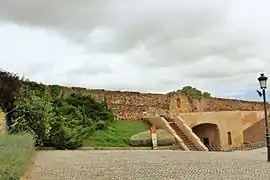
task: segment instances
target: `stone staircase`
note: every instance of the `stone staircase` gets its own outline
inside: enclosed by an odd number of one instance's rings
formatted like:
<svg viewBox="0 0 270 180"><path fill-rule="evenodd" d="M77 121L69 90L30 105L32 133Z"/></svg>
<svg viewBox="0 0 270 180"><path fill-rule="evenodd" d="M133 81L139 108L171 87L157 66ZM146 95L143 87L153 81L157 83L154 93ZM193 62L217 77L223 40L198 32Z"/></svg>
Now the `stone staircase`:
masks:
<svg viewBox="0 0 270 180"><path fill-rule="evenodd" d="M160 116L163 118L168 122L170 127L173 129L183 142L187 148L191 151L205 151L207 149L208 151L207 147L203 147L205 148L204 150L202 147L198 148L198 146L197 146L192 142L190 138L192 137L189 137L179 128L175 122L175 120L171 118L164 116ZM195 136L199 139L194 133L193 136Z"/></svg>
<svg viewBox="0 0 270 180"><path fill-rule="evenodd" d="M197 149L196 147L190 140L178 127L174 122L169 122L170 125L174 130L177 134L182 140L186 146L187 146L190 151L199 151L198 147Z"/></svg>

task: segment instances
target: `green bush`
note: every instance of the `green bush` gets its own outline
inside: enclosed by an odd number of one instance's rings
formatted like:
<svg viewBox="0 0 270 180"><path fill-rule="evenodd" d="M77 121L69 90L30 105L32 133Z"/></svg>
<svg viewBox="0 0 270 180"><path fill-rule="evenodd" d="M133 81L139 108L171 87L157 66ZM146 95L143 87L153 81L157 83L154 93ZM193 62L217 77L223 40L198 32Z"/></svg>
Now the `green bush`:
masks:
<svg viewBox="0 0 270 180"><path fill-rule="evenodd" d="M82 126L79 126L77 122L70 122L70 120L63 116L60 115L56 117L56 121L52 124L52 129L49 140L45 145L54 147L57 149L74 149L78 147L82 146L83 140L85 136L85 132Z"/></svg>
<svg viewBox="0 0 270 180"><path fill-rule="evenodd" d="M77 94L73 93L65 99L68 104L73 106L77 108L81 113L83 116L84 122L86 126L93 126L94 122L96 127L95 129L101 129L108 125L108 123L114 120L114 115L113 113L107 106L104 102L98 102L95 100L90 96L83 95L81 94Z"/></svg>
<svg viewBox="0 0 270 180"><path fill-rule="evenodd" d="M19 180L21 175L24 173L27 167L31 162L31 158L34 154L34 139L32 135L28 134L24 134L10 135L4 134L0 136L0 179L3 180Z"/></svg>
<svg viewBox="0 0 270 180"><path fill-rule="evenodd" d="M41 98L37 96L33 95L29 97L31 98L19 97L17 98L15 102L16 108L14 111L13 116L13 123L14 123L11 130L12 133L16 133L29 132L33 134L35 136L37 145L43 145L49 138L51 129L51 125L54 120L55 116L55 111L54 113L52 103L45 98Z"/></svg>
<svg viewBox="0 0 270 180"><path fill-rule="evenodd" d="M40 97L41 93L36 93L33 91L28 91L27 96L23 93L16 99L15 103L16 107L13 114L13 127L11 132L15 133L22 132L30 132L35 136L37 146L52 146L58 149L73 149L82 146L84 139L92 133L107 126L109 122L114 121L114 116L111 110L102 102L95 101L92 97L79 94L72 94L64 98L56 95L52 96L46 96ZM32 86L30 87L40 87L36 85ZM40 92L40 88L38 88L38 92Z"/></svg>
<svg viewBox="0 0 270 180"><path fill-rule="evenodd" d="M96 131L104 128L108 126L108 124L114 120L114 114L108 107L106 101L102 102L98 102L91 97L77 93L72 94L64 98L62 95L60 86L54 85L47 86L43 84L30 81L19 77L11 73L3 71L0 71L0 107L5 111L7 120L8 131L14 134L28 132L35 136L36 146L53 146L62 149L72 149L81 146L84 139Z"/></svg>
<svg viewBox="0 0 270 180"><path fill-rule="evenodd" d="M48 87L50 90L50 94L52 98L58 98L60 95L60 86L56 85L49 85Z"/></svg>
<svg viewBox="0 0 270 180"><path fill-rule="evenodd" d="M13 106L14 100L14 98L18 93L20 89L20 81L18 76L12 73L0 70L0 107L6 114L6 119L7 127L9 130L12 124L12 109L14 109L14 104Z"/></svg>
<svg viewBox="0 0 270 180"><path fill-rule="evenodd" d="M182 94L187 96L190 102L192 102L193 99L209 98L211 97L211 94L208 92L203 92L193 87L189 86L186 86L181 89L176 91Z"/></svg>

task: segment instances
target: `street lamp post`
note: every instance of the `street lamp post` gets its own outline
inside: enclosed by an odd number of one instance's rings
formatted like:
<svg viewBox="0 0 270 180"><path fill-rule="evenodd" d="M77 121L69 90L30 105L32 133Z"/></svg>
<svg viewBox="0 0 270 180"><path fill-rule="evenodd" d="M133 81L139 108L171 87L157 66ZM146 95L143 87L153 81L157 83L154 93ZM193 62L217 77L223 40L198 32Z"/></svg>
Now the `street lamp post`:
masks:
<svg viewBox="0 0 270 180"><path fill-rule="evenodd" d="M260 77L259 76L258 80L260 84L260 88L262 89L262 93L263 94L259 93L260 97L262 94L263 98L264 106L265 122L265 132L267 148L267 160L269 163L270 159L270 139L269 135L268 118L266 102L266 99L265 90L267 86L267 80L268 78L262 73Z"/></svg>

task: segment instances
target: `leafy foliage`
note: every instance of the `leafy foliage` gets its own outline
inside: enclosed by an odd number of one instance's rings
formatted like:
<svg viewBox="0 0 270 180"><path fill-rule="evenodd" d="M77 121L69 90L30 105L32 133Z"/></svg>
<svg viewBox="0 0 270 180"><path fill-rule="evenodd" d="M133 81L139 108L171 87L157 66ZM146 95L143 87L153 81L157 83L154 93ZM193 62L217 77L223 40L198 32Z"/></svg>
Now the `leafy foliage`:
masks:
<svg viewBox="0 0 270 180"><path fill-rule="evenodd" d="M4 110L8 108L9 104L13 102L14 98L14 97L19 90L20 88L20 83L19 78L17 75L4 71L0 71L0 105Z"/></svg>
<svg viewBox="0 0 270 180"><path fill-rule="evenodd" d="M23 80L23 83L20 96L17 96L15 103L16 107L14 111L13 121L14 121L13 127L11 132L15 133L26 132L30 132L35 136L37 146L52 146L58 149L73 149L82 145L85 138L97 130L105 127L114 120L114 116L111 110L107 107L105 103L96 101L90 96L83 95L78 93L73 93L66 97L60 96L60 86L49 86L45 87L45 85Z"/></svg>
<svg viewBox="0 0 270 180"><path fill-rule="evenodd" d="M51 127L51 123L53 122L55 117L55 113L53 109L52 103L45 98L41 98L37 96L33 95L29 97L31 98L26 98L22 96L17 98L15 102L16 108L13 115L13 120L14 124L12 126L11 132L14 133L30 132L35 136L37 145L41 145L49 139Z"/></svg>
<svg viewBox="0 0 270 180"><path fill-rule="evenodd" d="M193 87L189 86L186 86L181 89L176 91L185 95L190 99L188 100L196 99L207 98L211 97L211 94L207 92L202 92L199 90Z"/></svg>
<svg viewBox="0 0 270 180"><path fill-rule="evenodd" d="M11 121L12 113L12 109L14 109L13 102L14 104L14 99L18 92L19 92L20 86L20 82L19 78L16 74L12 74L12 73L0 70L0 106L2 110L6 113L7 123L8 128L10 127L12 123Z"/></svg>
<svg viewBox="0 0 270 180"><path fill-rule="evenodd" d="M52 97L53 98L58 98L60 95L60 91L61 87L57 85L49 85L48 87L50 90L50 94Z"/></svg>
<svg viewBox="0 0 270 180"><path fill-rule="evenodd" d="M78 122L76 122L76 120L69 119L62 115L60 115L56 117L56 119L51 126L52 127L52 131L50 135L49 140L45 145L50 146L52 146L58 149L74 149L81 146L84 138L85 136L86 131L83 131L85 127L80 126Z"/></svg>
<svg viewBox="0 0 270 180"><path fill-rule="evenodd" d="M112 112L107 106L104 102L99 102L95 101L92 97L83 95L81 94L72 94L66 98L66 102L74 107L78 110L79 110L82 115L83 121L84 122L86 126L90 126L90 128L94 122L96 126L96 129L101 129L103 128L110 122L114 119L114 116ZM91 118L86 118L89 117Z"/></svg>

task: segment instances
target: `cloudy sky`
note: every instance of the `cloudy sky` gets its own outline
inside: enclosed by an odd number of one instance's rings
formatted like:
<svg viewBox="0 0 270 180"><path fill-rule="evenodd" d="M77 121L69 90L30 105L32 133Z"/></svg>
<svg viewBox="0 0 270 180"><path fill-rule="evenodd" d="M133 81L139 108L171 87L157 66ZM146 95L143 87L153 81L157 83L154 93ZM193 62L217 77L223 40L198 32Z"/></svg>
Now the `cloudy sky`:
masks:
<svg viewBox="0 0 270 180"><path fill-rule="evenodd" d="M72 0L0 0L0 58L1 68L24 76L32 80L49 84L57 84L116 90L125 90L147 92L159 92L163 93L175 90L187 85L194 86L201 90L211 92L214 96L221 97L257 100L256 90L258 86L257 78L262 71L270 77L270 13L269 8L270 4L269 0L191 0L187 1L181 0L82 0L78 1Z"/></svg>

